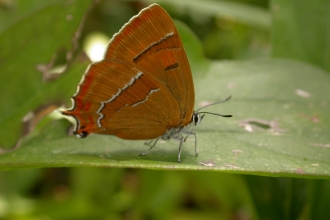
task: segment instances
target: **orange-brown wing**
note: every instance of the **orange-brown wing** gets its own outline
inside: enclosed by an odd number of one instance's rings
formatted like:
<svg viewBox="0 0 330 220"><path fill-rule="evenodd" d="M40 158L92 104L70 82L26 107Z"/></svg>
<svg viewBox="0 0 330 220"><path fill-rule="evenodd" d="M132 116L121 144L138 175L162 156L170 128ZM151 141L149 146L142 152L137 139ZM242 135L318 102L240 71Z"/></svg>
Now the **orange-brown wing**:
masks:
<svg viewBox="0 0 330 220"><path fill-rule="evenodd" d="M175 126L180 119L179 106L167 89L154 78L128 63L116 61L105 60L90 65L78 87L78 91L73 98L73 105L72 109L61 112L66 115L73 116L77 122L75 133L80 136L84 137L91 133L112 134L124 139L151 139L156 138L162 135L171 127Z"/></svg>
<svg viewBox="0 0 330 220"><path fill-rule="evenodd" d="M193 113L194 103L194 90L193 81L189 64L185 51L178 32L171 18L163 8L156 4L152 5L142 10L138 15L134 17L126 24L122 28L111 40L105 55L105 59L114 60L121 60L132 64L157 78L168 90L176 100L180 107L180 119L177 126L182 126L187 125L190 121Z"/></svg>

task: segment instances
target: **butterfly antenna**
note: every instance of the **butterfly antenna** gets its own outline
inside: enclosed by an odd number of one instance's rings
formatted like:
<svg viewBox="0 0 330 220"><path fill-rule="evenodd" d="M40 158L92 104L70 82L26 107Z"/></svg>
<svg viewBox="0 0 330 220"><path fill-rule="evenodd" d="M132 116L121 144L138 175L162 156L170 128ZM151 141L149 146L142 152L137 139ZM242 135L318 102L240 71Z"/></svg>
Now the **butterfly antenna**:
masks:
<svg viewBox="0 0 330 220"><path fill-rule="evenodd" d="M232 115L225 115L209 112L200 112L200 110L214 105L222 103L227 101L232 97L230 96L225 99L211 104L210 104L202 107L197 110L196 112L203 114L210 114L223 117L232 117Z"/></svg>

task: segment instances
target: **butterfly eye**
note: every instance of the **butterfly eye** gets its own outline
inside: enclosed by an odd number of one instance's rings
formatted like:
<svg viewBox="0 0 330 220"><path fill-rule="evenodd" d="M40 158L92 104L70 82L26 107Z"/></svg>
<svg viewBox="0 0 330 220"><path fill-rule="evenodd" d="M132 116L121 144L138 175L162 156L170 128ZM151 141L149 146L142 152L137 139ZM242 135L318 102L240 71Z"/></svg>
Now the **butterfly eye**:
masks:
<svg viewBox="0 0 330 220"><path fill-rule="evenodd" d="M195 126L200 123L204 116L204 115L201 116L200 114L195 112L193 115L193 119L194 123Z"/></svg>

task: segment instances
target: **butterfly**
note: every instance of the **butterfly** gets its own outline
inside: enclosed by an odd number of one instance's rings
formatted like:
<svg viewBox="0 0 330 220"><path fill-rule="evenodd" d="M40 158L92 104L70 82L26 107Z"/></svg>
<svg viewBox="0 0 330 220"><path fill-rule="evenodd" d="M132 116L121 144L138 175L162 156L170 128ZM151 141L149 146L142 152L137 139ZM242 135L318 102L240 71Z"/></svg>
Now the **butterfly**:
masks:
<svg viewBox="0 0 330 220"><path fill-rule="evenodd" d="M76 93L72 98L73 105L70 109L62 111L62 115L71 116L77 121L74 132L77 136L83 138L93 133L113 135L123 139L132 140L152 140L145 143L150 145L150 149L141 155L146 155L156 144L159 139L168 140L172 138L179 141L178 162L181 162L181 148L187 137L191 135L195 136L195 152L197 156L197 137L195 132L191 131L192 126L200 123L206 112L194 111L195 94L193 80L189 63L178 32L171 18L165 10L157 4L152 4L130 19L110 41L102 61L90 64L83 76ZM225 117L231 117L231 115L224 115L209 113ZM230 97L223 101L227 101Z"/></svg>

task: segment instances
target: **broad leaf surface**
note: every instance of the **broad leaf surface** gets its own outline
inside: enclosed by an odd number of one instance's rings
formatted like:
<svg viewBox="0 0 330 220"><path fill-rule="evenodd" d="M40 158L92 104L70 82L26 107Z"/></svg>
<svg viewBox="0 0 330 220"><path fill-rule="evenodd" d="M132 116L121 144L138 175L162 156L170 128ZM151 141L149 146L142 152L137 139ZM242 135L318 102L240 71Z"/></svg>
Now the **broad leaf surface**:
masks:
<svg viewBox="0 0 330 220"><path fill-rule="evenodd" d="M325 72L305 64L284 60L254 60L243 62L213 62L209 70L205 75L195 76L196 94L196 106L203 102L213 102L230 95L234 97L226 103L208 108L209 111L227 114L232 113L234 118L221 118L207 114L202 122L195 130L198 136L198 143L199 157L194 157L194 140L191 136L184 145L181 164L176 162L178 142L174 141L167 142L160 142L154 150L147 156L139 157L138 153L148 150L142 141L125 141L112 136L92 135L85 139L79 139L65 134L66 130L62 120L52 124L35 137L25 142L22 147L14 152L6 154L0 156L0 162L3 169L23 167L66 166L137 167L157 169L206 169L221 170L230 172L280 176L299 176L328 178L330 166L329 129L330 120L328 112L329 106L330 78ZM247 125L242 128L242 121L246 119L257 119L276 122L277 126L271 128L257 123L253 130L253 122L258 120L251 120L252 132ZM310 93L308 98L299 95L298 89Z"/></svg>
<svg viewBox="0 0 330 220"><path fill-rule="evenodd" d="M290 58L308 62L321 67L328 71L330 70L330 20L329 1L325 0L313 1L304 0L300 1L288 0L277 0L270 2L272 3L271 10L272 8L273 19L272 34L273 56L280 58Z"/></svg>
<svg viewBox="0 0 330 220"><path fill-rule="evenodd" d="M91 1L83 1L78 4L74 1L65 1L52 1L42 4L42 6L9 24L5 29L1 30L0 35L0 93L4 95L0 98L0 123L1 127L0 138L0 145L4 147L13 146L23 131L22 124L22 120L30 111L38 109L42 105L59 102L68 92L72 93L75 89L66 86L71 84L65 78L60 91L58 88L60 82L55 83L51 80L45 80L45 75L40 70L43 68L51 67L57 64L64 64L68 61L58 61L57 58L62 53L73 54L75 45L71 43L77 41L78 31L79 26L86 11L91 5ZM74 78L75 83L80 81Z"/></svg>
<svg viewBox="0 0 330 220"><path fill-rule="evenodd" d="M330 166L330 117L329 113L330 97L330 79L329 74L320 69L307 64L289 60L263 59L244 61L208 61L203 58L201 46L194 36L178 22L177 24L189 58L192 63L196 97L196 109L204 104L218 101L232 95L232 99L225 103L210 107L206 111L224 114L233 114L234 118L223 118L211 115L206 115L201 124L195 128L198 138L198 158L194 153L194 138L190 136L184 144L181 157L182 163L177 163L178 142L173 140L168 142L161 141L147 156L139 157L138 154L147 150L148 146L143 145L144 141L125 141L112 136L92 135L84 139L80 139L67 135L69 123L63 119L47 123L44 128L32 133L22 140L20 148L12 152L0 155L0 166L3 170L16 168L39 167L85 166L108 167L128 167L156 169L211 170L250 174L277 176L289 176L315 178L329 178ZM31 86L42 98L33 105L27 105L26 109L34 110L37 103L47 103L47 97L60 97L67 102L70 96L67 92L74 92L86 65L77 62L67 73L56 80L46 89L35 84L37 88ZM7 111L14 111L16 105L9 105ZM15 90L9 90L8 94L15 97ZM33 100L34 96L26 92L26 96ZM15 115L21 120L23 113ZM28 88L22 88L23 94ZM70 81L64 78L71 76Z"/></svg>

